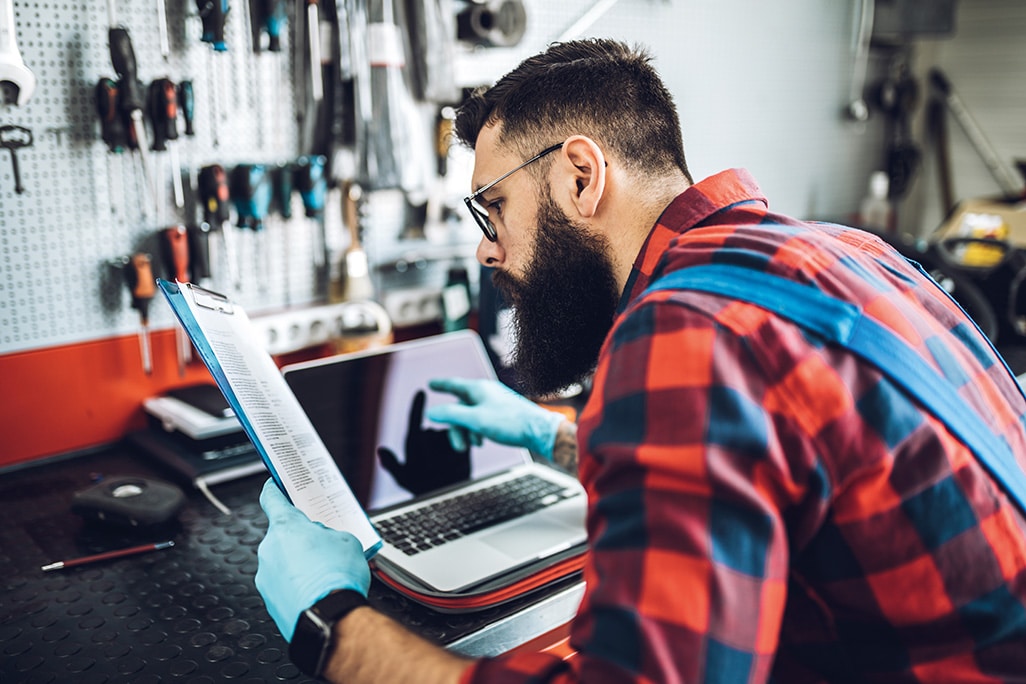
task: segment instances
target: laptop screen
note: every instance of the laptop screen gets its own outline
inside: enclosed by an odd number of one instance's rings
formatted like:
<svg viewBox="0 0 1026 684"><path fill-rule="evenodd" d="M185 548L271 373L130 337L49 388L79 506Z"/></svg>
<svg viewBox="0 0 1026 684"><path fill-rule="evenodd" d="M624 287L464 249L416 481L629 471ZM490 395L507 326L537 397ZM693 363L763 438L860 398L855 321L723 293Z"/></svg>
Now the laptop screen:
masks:
<svg viewBox="0 0 1026 684"><path fill-rule="evenodd" d="M414 497L470 479L478 479L523 463L530 458L525 450L503 446L486 440L482 446L470 448L469 453L455 452L449 444L447 429L422 417L430 406L457 400L451 395L429 390L428 380L447 377L494 378L494 373L478 336L473 332L460 332L401 343L383 349L286 366L282 373L361 504L369 513L402 503Z"/></svg>

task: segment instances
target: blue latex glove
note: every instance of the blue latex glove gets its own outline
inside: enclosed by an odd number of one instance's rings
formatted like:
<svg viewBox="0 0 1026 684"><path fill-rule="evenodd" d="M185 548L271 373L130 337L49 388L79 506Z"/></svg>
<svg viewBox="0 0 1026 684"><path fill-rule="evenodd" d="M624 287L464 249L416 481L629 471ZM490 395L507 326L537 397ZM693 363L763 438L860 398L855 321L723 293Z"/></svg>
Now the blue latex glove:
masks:
<svg viewBox="0 0 1026 684"><path fill-rule="evenodd" d="M448 378L429 381L429 389L454 394L461 402L438 405L428 409L427 416L432 421L451 425L450 439L457 452L466 449L469 443L480 445L483 438L507 445L526 447L532 452L551 460L558 426L566 419L560 414L543 408L515 392L502 383L492 380Z"/></svg>
<svg viewBox="0 0 1026 684"><path fill-rule="evenodd" d="M287 641L291 641L300 614L320 599L336 590L354 590L366 596L370 585L370 571L359 540L350 533L334 530L311 520L288 501L273 481L268 479L260 496L260 503L269 521L267 533L258 548L258 567L255 578L255 584L280 632Z"/></svg>

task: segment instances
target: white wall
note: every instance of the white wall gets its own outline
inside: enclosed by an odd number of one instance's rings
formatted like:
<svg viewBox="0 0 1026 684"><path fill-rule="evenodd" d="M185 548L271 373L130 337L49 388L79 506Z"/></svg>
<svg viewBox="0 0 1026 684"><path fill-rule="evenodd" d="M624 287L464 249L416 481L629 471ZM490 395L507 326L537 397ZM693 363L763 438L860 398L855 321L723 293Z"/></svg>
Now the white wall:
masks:
<svg viewBox="0 0 1026 684"><path fill-rule="evenodd" d="M853 68L853 34L859 0L620 0L583 34L643 43L653 50L658 68L678 102L689 164L696 177L703 177L728 167L743 166L755 173L773 209L801 217L845 221L851 220L865 191L870 171L883 167L885 157L884 116L875 111L867 124L854 124L841 113L848 101ZM953 38L917 42L912 66L922 75L935 62L948 73L992 140L1008 156L1026 156L1026 87L1026 3L1021 0L963 0L958 7L958 28ZM478 52L461 60L460 79L467 83L487 82L556 38L596 3L526 0L530 24L523 44L515 49ZM930 150L924 147L924 163L904 205L902 232L917 234L931 231L940 221ZM952 122L952 145L956 163L956 188L961 197L992 193L995 186ZM867 81L873 83L884 75L884 58L873 52ZM925 82L921 82L921 104L926 94Z"/></svg>

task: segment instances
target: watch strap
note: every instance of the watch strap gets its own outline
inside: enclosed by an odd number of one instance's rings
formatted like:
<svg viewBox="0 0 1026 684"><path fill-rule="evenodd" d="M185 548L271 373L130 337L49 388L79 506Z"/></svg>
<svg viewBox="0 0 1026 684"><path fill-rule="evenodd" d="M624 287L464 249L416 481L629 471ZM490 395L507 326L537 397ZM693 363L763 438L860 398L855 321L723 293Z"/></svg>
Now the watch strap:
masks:
<svg viewBox="0 0 1026 684"><path fill-rule="evenodd" d="M294 665L304 674L318 679L322 678L333 644L333 626L350 612L358 607L368 605L367 599L361 593L351 590L341 590L329 594L301 613L289 647L289 656Z"/></svg>

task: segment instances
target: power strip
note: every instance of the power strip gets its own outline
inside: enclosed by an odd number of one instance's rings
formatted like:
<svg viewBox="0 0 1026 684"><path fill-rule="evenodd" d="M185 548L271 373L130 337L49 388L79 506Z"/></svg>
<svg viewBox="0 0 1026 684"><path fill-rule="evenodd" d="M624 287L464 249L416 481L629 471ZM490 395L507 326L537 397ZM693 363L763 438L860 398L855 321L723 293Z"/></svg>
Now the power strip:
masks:
<svg viewBox="0 0 1026 684"><path fill-rule="evenodd" d="M338 336L343 328L343 317L348 303L338 303L291 310L278 313L254 317L251 321L268 352L273 355L288 353L323 344Z"/></svg>

